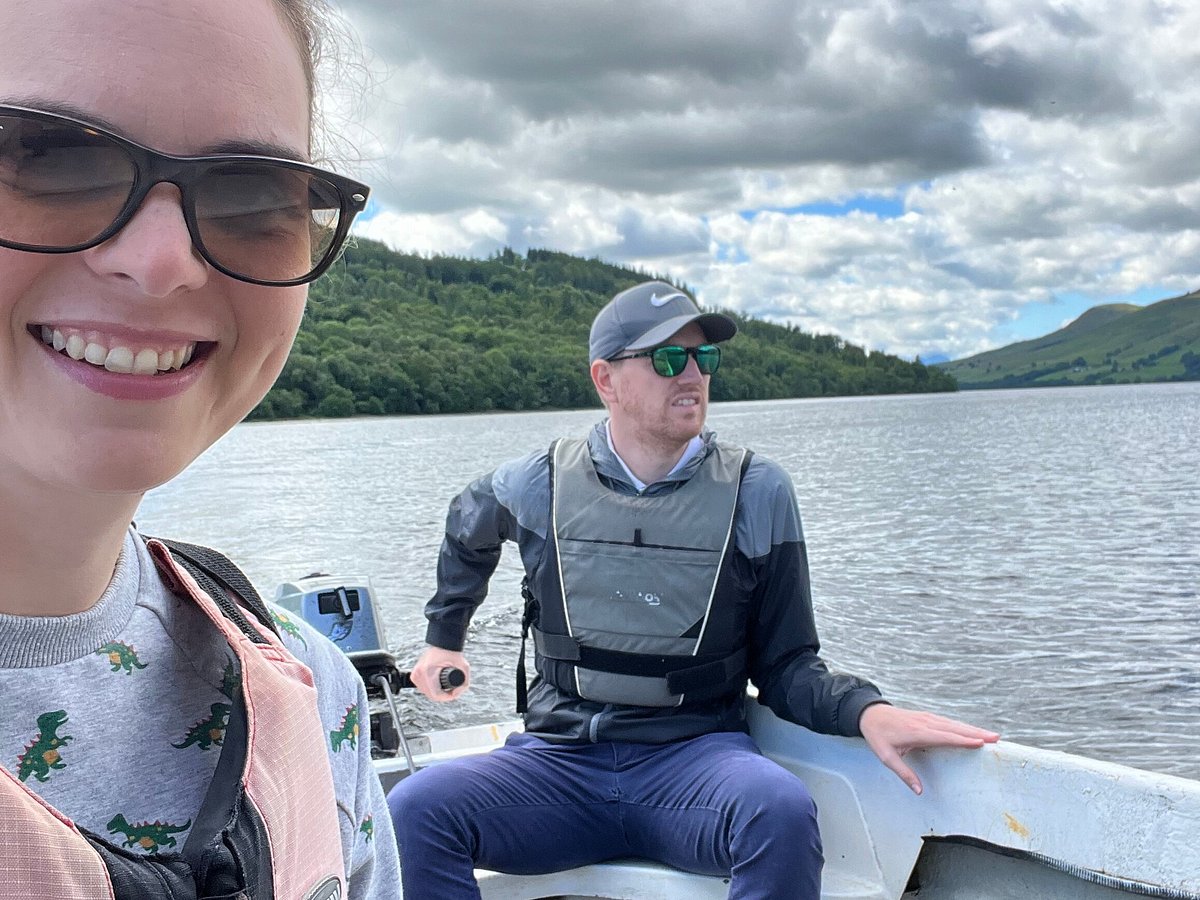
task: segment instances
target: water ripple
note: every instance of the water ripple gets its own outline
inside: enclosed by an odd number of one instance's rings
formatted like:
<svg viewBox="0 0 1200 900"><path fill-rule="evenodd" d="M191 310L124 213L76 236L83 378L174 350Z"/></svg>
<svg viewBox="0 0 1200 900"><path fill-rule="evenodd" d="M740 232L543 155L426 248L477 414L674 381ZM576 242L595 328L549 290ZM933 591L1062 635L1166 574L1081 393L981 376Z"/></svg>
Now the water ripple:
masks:
<svg viewBox="0 0 1200 900"><path fill-rule="evenodd" d="M989 725L1015 740L1200 779L1200 617L1195 610L1200 571L1195 524L1199 504L1200 384L1179 384L715 405L710 422L725 439L746 444L782 463L796 484L813 570L814 599L825 653L835 666L872 677L894 700ZM393 644L407 659L418 654L423 639L422 605L431 592L446 503L465 483L507 457L547 445L559 433L584 433L596 413L574 412L241 425L178 480L148 496L138 516L146 531L215 544L240 559L260 588L318 569L371 574L383 602ZM409 714L426 726L511 716L520 572L515 553L508 553L474 624L469 648L476 688L455 708L412 701Z"/></svg>

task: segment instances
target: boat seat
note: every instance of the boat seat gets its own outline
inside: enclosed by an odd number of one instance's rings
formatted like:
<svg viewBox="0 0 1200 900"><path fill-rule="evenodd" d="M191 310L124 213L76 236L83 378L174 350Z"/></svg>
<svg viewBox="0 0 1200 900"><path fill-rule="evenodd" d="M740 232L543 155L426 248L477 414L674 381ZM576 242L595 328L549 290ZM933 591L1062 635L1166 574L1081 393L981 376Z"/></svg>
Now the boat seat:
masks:
<svg viewBox="0 0 1200 900"><path fill-rule="evenodd" d="M615 900L669 900L674 897L689 900L727 900L730 878L692 874L642 859L619 859L545 875L510 875L480 869L475 871L483 900L535 900L539 898L562 897L611 898Z"/></svg>

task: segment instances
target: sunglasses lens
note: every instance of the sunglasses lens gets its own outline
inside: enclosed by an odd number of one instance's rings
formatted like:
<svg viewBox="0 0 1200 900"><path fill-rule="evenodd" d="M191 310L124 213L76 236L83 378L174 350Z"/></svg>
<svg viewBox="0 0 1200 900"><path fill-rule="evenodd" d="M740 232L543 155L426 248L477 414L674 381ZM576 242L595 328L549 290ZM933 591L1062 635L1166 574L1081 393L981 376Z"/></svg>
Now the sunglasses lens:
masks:
<svg viewBox="0 0 1200 900"><path fill-rule="evenodd" d="M695 348L688 348L672 345L657 348L651 356L654 370L663 377L676 377L684 371L687 365L689 356L694 356L701 374L709 375L716 371L720 363L721 351L718 346L706 344Z"/></svg>
<svg viewBox="0 0 1200 900"><path fill-rule="evenodd" d="M214 262L242 276L263 281L288 281L306 277L329 256L339 229L343 206L339 189L327 180L310 173L270 163L240 162L215 165L195 186L195 215L202 247Z"/></svg>
<svg viewBox="0 0 1200 900"><path fill-rule="evenodd" d="M218 161L166 159L184 193L186 212L197 248L213 264L238 277L268 283L305 282L332 257L347 226L348 204L337 184L318 174L266 159ZM134 193L142 178L161 177L156 173L139 172L142 151L84 125L47 115L8 110L0 114L0 244L22 250L73 252L109 237L114 225L131 215Z"/></svg>
<svg viewBox="0 0 1200 900"><path fill-rule="evenodd" d="M715 373L719 366L721 358L721 351L718 346L705 344L696 348L695 352L695 356L699 370L703 374L709 375Z"/></svg>
<svg viewBox="0 0 1200 900"><path fill-rule="evenodd" d="M685 348L678 346L658 347L651 356L653 367L657 374L664 377L674 377L680 374L687 365L688 353Z"/></svg>
<svg viewBox="0 0 1200 900"><path fill-rule="evenodd" d="M79 126L10 115L0 115L0 239L32 249L68 249L89 243L112 225L129 199L136 177L136 165L124 149L104 136Z"/></svg>

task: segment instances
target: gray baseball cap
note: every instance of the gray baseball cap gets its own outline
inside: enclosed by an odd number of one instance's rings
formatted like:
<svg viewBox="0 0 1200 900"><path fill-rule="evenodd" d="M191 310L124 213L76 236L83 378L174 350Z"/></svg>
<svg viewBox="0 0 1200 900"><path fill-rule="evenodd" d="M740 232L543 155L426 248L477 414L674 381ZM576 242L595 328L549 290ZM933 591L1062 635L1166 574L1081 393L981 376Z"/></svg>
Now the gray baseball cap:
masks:
<svg viewBox="0 0 1200 900"><path fill-rule="evenodd" d="M691 298L674 286L660 281L652 281L637 285L616 295L596 316L591 327L589 343L589 362L612 358L627 350L641 350L661 344L686 325L694 322L702 329L707 340L714 343L728 340L736 334L737 326L731 318L719 313L702 313Z"/></svg>

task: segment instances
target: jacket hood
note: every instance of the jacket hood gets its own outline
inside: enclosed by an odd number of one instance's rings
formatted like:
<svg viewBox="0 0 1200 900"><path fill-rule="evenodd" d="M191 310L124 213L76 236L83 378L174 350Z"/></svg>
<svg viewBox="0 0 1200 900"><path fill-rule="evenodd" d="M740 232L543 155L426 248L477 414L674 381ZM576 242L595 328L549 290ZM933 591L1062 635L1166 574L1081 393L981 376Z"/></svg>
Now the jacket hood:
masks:
<svg viewBox="0 0 1200 900"><path fill-rule="evenodd" d="M588 449L597 473L602 479L631 493L637 493L637 488L629 479L628 473L609 445L606 428L609 420L604 418L594 426L588 436ZM705 427L699 436L704 446L681 469L647 486L647 492L652 493L669 485L673 487L688 480L697 472L716 442L715 432Z"/></svg>

